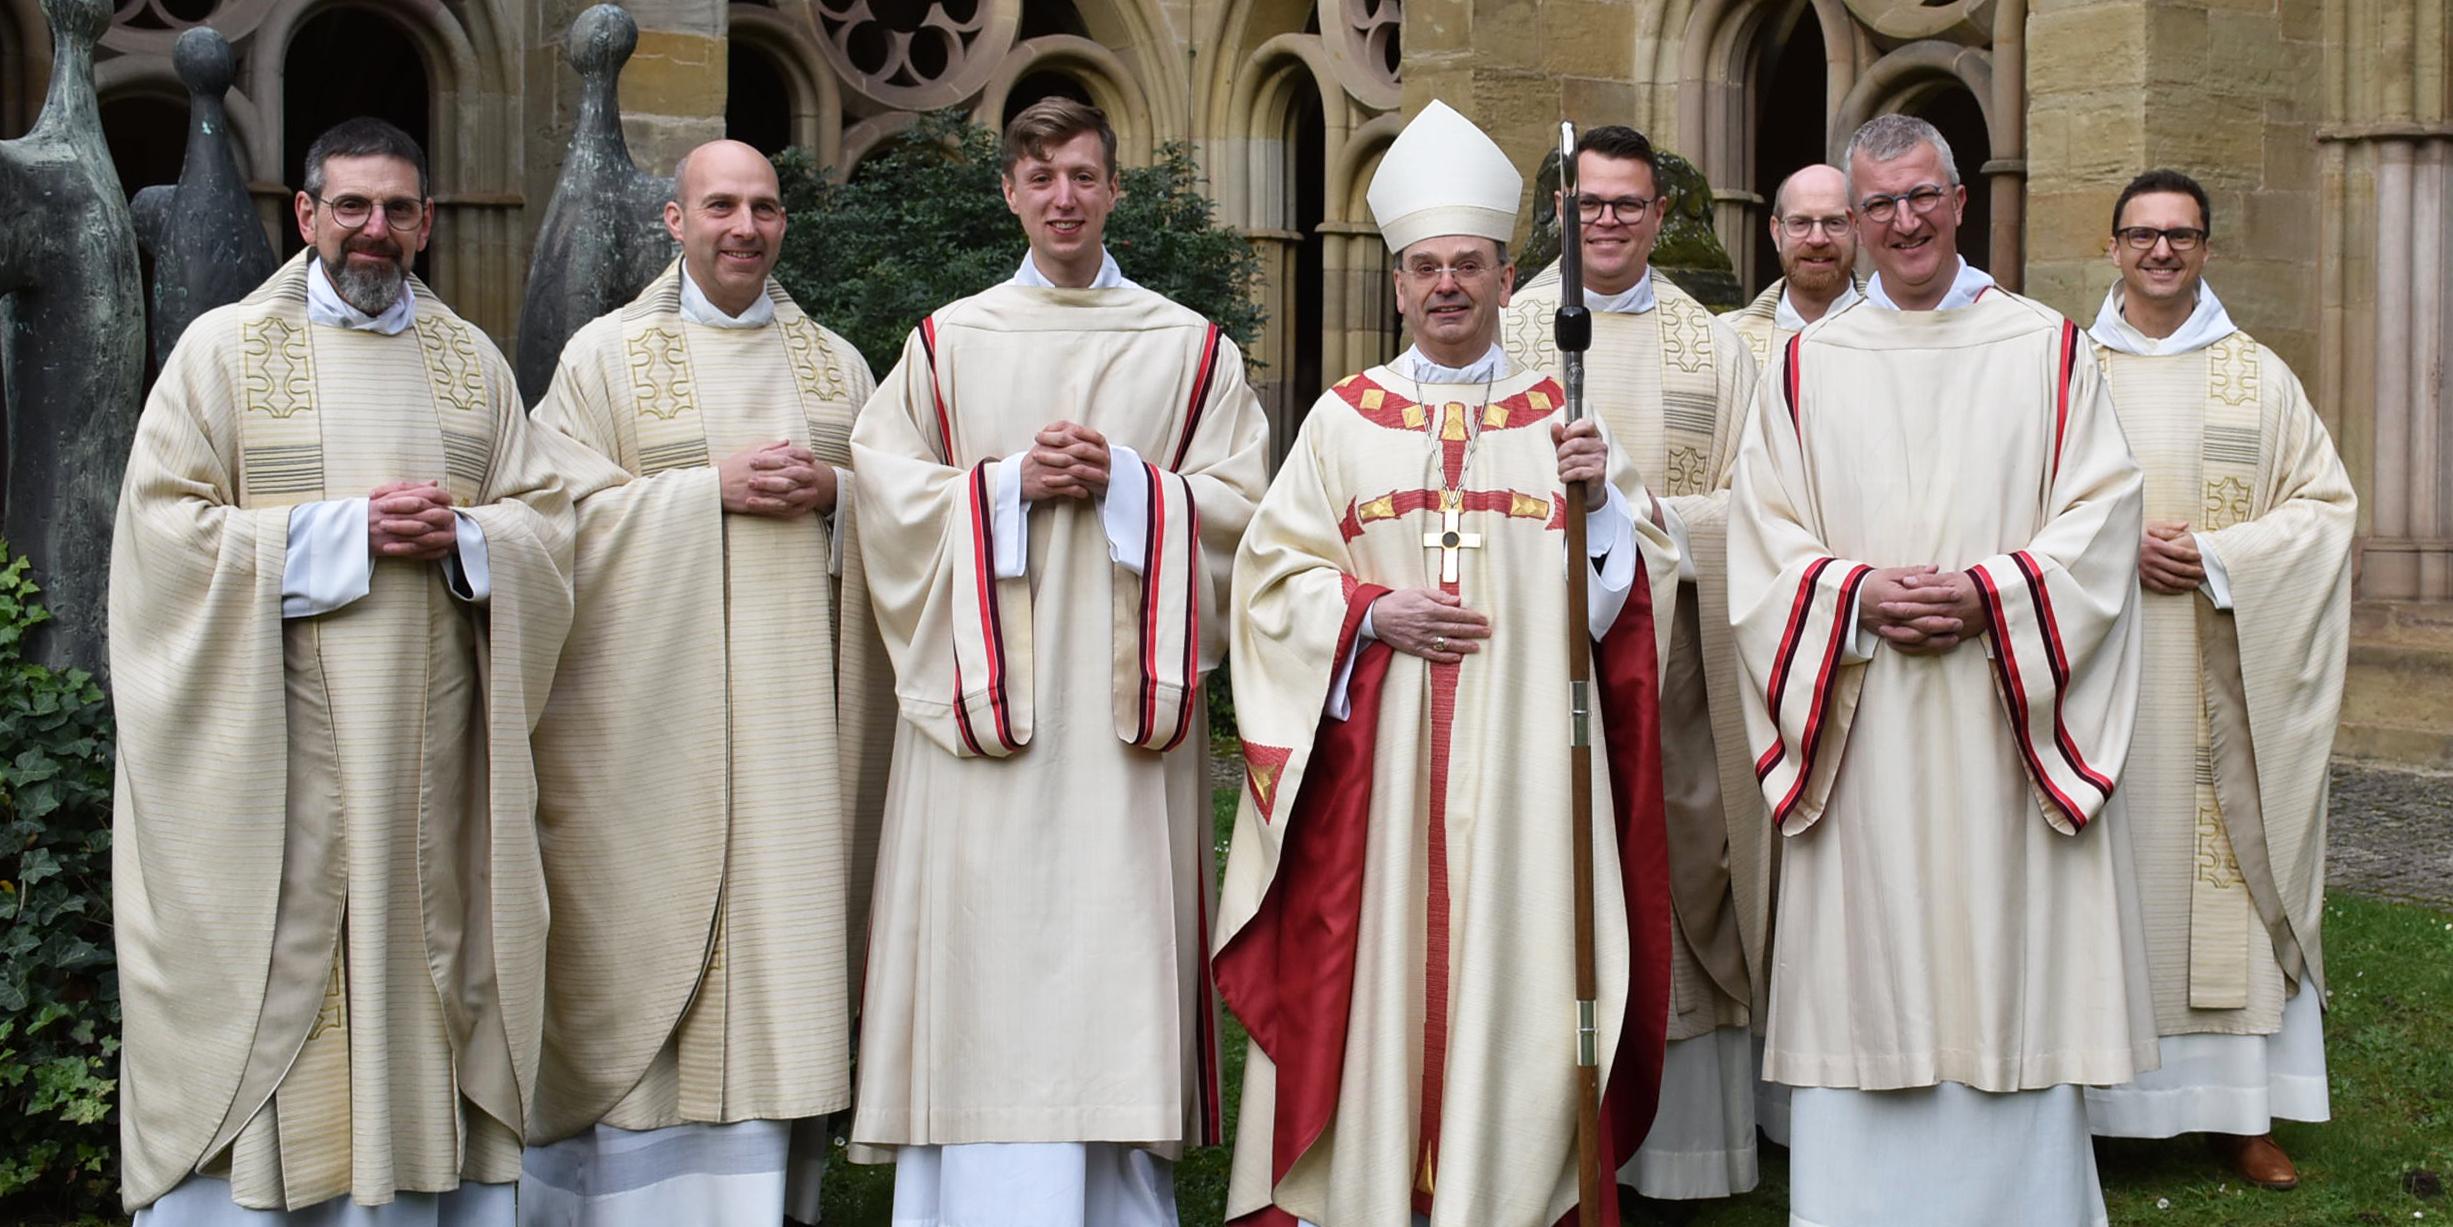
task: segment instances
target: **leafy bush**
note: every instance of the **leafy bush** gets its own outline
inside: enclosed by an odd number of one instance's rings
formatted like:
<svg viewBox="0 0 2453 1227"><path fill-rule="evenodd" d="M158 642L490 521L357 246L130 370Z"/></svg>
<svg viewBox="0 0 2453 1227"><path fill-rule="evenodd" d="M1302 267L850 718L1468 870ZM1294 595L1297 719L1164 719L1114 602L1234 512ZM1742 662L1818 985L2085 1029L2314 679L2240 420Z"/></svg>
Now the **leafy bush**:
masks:
<svg viewBox="0 0 2453 1227"><path fill-rule="evenodd" d="M951 110L926 115L901 140L864 163L858 178L845 181L797 148L777 158L790 224L775 275L807 311L853 343L881 377L895 362L909 332L928 311L1011 278L1028 244L1001 194L997 135ZM1153 165L1122 170L1123 196L1107 225L1106 242L1127 277L1208 317L1248 350L1264 320L1257 298L1260 261L1240 232L1215 222L1213 204L1199 191L1199 173L1187 146L1170 143Z"/></svg>
<svg viewBox="0 0 2453 1227"><path fill-rule="evenodd" d="M0 886L0 1074L0 1218L11 1210L102 1210L111 1203L116 1138L115 1077L121 1017L110 932L110 838L113 742L101 688L82 669L60 673L22 656L25 632L49 618L22 557L0 570L0 841L0 856L14 859Z"/></svg>

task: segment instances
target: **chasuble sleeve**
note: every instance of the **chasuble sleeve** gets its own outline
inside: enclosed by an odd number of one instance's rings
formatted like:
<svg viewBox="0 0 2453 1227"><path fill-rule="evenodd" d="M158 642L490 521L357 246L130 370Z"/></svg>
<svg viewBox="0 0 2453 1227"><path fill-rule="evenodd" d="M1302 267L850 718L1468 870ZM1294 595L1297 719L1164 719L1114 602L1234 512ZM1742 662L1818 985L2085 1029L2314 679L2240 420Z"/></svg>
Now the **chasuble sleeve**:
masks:
<svg viewBox="0 0 2453 1227"><path fill-rule="evenodd" d="M1864 661L1847 650L1857 631L1850 619L1870 564L1835 556L1825 543L1794 413L1795 341L1761 380L1733 477L1727 524L1727 613L1734 631L1740 690L1754 772L1773 821L1784 834L1795 835L1819 820L1839 766L1863 681Z"/></svg>
<svg viewBox="0 0 2453 1227"><path fill-rule="evenodd" d="M723 514L716 472L704 462L635 478L617 464L638 451L625 426L631 410L607 370L621 354L618 335L591 326L574 339L535 414L536 428L583 464L615 471L576 504L575 621L535 737L537 766L544 793L537 821L554 888L554 924L546 939L553 993L546 1000L542 1074L531 1118L532 1140L555 1141L595 1123L630 1087L671 1032L685 1003L661 990L693 982L706 955L706 924L721 886L727 811L725 584ZM640 846L665 850L653 858L631 854Z"/></svg>
<svg viewBox="0 0 2453 1227"><path fill-rule="evenodd" d="M868 566L867 579L881 637L895 670L897 700L904 717L939 746L959 757L1008 757L1029 744L1033 722L1032 576L998 578L994 564L993 515L998 459L959 463L949 452L951 407L939 398L933 325L926 323L907 340L901 359L863 408L852 434L858 522Z"/></svg>
<svg viewBox="0 0 2453 1227"><path fill-rule="evenodd" d="M287 752L282 594L289 506L239 507L238 373L220 360L239 346L239 324L227 308L198 320L167 362L139 420L115 518L107 615L118 748L113 824L114 923L125 1036L121 1073L123 1179L129 1206L148 1205L201 1161L224 1109L234 1096L248 1059L271 963L286 827Z"/></svg>
<svg viewBox="0 0 2453 1227"><path fill-rule="evenodd" d="M2065 324L2058 373L2044 380L2043 410L2054 424L2050 454L2041 482L2040 528L2024 546L1976 562L1969 567L1986 623L1985 643L2007 718L2048 823L2063 834L2075 834L2108 802L2128 752L2136 713L2143 631L2137 616L2137 550L2142 528L2142 473L2121 431L2099 365L2084 358L2074 330Z"/></svg>

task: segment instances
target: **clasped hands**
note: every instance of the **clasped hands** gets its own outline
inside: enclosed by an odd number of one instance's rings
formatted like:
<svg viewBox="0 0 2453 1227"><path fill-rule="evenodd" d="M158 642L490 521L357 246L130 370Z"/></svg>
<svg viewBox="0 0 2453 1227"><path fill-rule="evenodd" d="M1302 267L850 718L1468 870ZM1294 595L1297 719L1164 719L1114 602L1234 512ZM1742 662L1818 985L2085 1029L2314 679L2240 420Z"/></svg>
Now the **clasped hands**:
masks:
<svg viewBox="0 0 2453 1227"><path fill-rule="evenodd" d="M1489 617L1464 605L1459 596L1435 588L1419 587L1392 591L1375 600L1371 610L1373 636L1391 647L1434 664L1454 664L1479 650L1479 642L1490 637ZM1563 485L1584 483L1588 509L1600 506L1606 498L1607 445L1593 420L1587 418L1570 425L1553 423L1550 434L1557 449L1558 476Z"/></svg>
<svg viewBox="0 0 2453 1227"><path fill-rule="evenodd" d="M1912 655L1939 655L1983 633L1983 612L1972 577L1963 572L1943 572L1931 565L1880 568L1868 575L1860 592L1858 623L1897 650Z"/></svg>
<svg viewBox="0 0 2453 1227"><path fill-rule="evenodd" d="M2141 585L2150 591L2167 595L2186 595L2206 581L2202 555L2187 523L2180 521L2147 521L2143 528L2139 561Z"/></svg>
<svg viewBox="0 0 2453 1227"><path fill-rule="evenodd" d="M1108 443L1100 432L1081 424L1061 420L1043 427L1034 437L1033 445L1023 453L1021 473L1022 497L1032 503L1055 497L1085 499L1105 496L1109 483L1111 456Z"/></svg>
<svg viewBox="0 0 2453 1227"><path fill-rule="evenodd" d="M810 511L831 515L839 497L834 469L819 463L809 449L781 440L747 448L717 463L723 509L729 513L787 519Z"/></svg>
<svg viewBox="0 0 2453 1227"><path fill-rule="evenodd" d="M455 548L457 535L452 496L436 481L396 481L374 488L369 495L368 527L370 552L378 558L394 558L421 562L441 560Z"/></svg>

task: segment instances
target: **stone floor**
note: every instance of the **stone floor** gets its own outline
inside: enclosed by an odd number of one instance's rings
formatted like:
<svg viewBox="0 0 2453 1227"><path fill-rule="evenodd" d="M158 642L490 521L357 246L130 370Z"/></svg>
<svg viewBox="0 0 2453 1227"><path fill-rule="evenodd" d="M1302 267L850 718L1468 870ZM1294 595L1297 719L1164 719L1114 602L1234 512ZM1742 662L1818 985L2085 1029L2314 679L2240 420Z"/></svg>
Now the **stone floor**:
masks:
<svg viewBox="0 0 2453 1227"><path fill-rule="evenodd" d="M2336 762L2332 776L2328 881L2332 889L2453 909L2453 774L2409 771Z"/></svg>

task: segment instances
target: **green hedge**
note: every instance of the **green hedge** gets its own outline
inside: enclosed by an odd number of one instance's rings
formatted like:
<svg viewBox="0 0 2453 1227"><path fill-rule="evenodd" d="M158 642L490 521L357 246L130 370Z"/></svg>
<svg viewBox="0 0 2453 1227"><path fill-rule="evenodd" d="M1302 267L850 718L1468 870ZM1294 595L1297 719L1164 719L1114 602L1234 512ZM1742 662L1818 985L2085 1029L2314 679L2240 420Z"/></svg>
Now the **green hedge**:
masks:
<svg viewBox="0 0 2453 1227"><path fill-rule="evenodd" d="M23 657L25 633L49 617L23 558L0 570L0 831L10 863L0 891L0 1109L0 1220L58 1212L106 1212L115 1208L116 1069L121 1017L110 930L110 838L113 740L107 706L98 684L81 669L60 673Z"/></svg>

